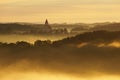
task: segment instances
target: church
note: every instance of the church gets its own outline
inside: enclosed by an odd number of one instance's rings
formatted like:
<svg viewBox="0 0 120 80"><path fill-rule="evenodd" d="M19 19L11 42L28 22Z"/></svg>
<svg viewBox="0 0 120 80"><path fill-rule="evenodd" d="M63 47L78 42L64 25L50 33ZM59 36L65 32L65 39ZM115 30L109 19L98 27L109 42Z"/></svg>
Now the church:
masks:
<svg viewBox="0 0 120 80"><path fill-rule="evenodd" d="M52 29L50 25L49 24L48 20L46 19L45 23L43 27L43 30L42 31L47 33L52 32Z"/></svg>
<svg viewBox="0 0 120 80"><path fill-rule="evenodd" d="M44 34L55 34L53 35L58 34L67 34L68 32L66 28L62 29L60 28L56 29L52 29L52 28L49 23L47 19L46 18L45 24L43 26L38 32Z"/></svg>

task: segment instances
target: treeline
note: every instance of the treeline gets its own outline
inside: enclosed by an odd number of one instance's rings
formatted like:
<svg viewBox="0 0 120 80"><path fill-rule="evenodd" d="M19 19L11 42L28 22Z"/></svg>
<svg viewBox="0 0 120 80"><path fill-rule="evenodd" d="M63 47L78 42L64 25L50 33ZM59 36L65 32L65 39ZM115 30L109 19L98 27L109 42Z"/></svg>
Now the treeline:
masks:
<svg viewBox="0 0 120 80"><path fill-rule="evenodd" d="M100 24L94 25L96 26L90 29L92 31L104 30L111 31L120 31L120 23L109 23L107 24Z"/></svg>
<svg viewBox="0 0 120 80"><path fill-rule="evenodd" d="M27 30L31 30L31 26L30 25L26 25L15 23L2 24L1 22L0 27L0 34L13 34L14 32L14 34L18 32L25 32Z"/></svg>
<svg viewBox="0 0 120 80"><path fill-rule="evenodd" d="M41 35L48 34L50 33L45 33L43 29L44 29L44 24L34 24L20 23L0 23L0 34L23 34L21 35L26 34L31 34L35 35L34 34L36 35L43 34ZM85 23L84 25L80 24L82 25L72 24L74 25L70 24L51 24L52 29L56 29L54 30L59 29L61 30L66 28L69 29L80 27L86 27Z"/></svg>
<svg viewBox="0 0 120 80"><path fill-rule="evenodd" d="M2 43L1 41L0 46L0 47L4 46L17 47L22 47L20 48L25 47L45 47L43 46L47 47L51 46L52 47L60 46L75 45L85 42L90 43L109 43L115 41L120 41L120 34L119 36L120 32L120 31L111 32L105 31L92 31L94 32L89 32L78 35L73 37L69 37L62 40L52 42L49 40L44 41L38 40L33 43L35 44L31 44L27 42L23 41L19 41L15 43Z"/></svg>
<svg viewBox="0 0 120 80"><path fill-rule="evenodd" d="M0 47L8 47L17 48L15 47L21 48L25 48L38 47L47 47L52 45L52 42L50 40L44 41L38 40L34 42L34 44L29 43L24 41L18 41L15 43L4 43L0 42Z"/></svg>
<svg viewBox="0 0 120 80"><path fill-rule="evenodd" d="M120 32L120 31L115 31L113 32L102 30L98 31L88 32L75 36L76 37L70 37L69 39L69 37L62 40L56 41L52 43L55 45L67 45L72 44L70 45L79 44L84 42L91 43L109 43L115 41L120 41L120 34L119 36Z"/></svg>
<svg viewBox="0 0 120 80"><path fill-rule="evenodd" d="M41 24L40 25L36 24L29 24L15 23L0 23L0 34L37 34L34 32L36 32L42 27L44 26Z"/></svg>

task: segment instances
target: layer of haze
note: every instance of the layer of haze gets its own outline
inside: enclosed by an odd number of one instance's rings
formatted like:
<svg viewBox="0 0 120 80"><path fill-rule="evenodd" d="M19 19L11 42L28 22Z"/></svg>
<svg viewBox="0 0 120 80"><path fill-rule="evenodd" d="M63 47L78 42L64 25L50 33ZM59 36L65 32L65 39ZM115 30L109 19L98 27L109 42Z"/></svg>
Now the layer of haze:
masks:
<svg viewBox="0 0 120 80"><path fill-rule="evenodd" d="M110 43L110 46L106 46L108 45L98 47L97 45L95 46L92 45L94 44L86 44L85 46L81 46L80 48L71 47L67 47L55 48L52 47L52 48L47 47L43 48L42 47L37 49L24 49L24 50L15 48L11 49L7 47L1 48L0 46L0 80L119 80L120 78L120 66L119 62L120 60L120 56L119 51L120 53L120 47L114 47L113 45L117 44L118 46L120 43L118 42L112 42L114 43Z"/></svg>
<svg viewBox="0 0 120 80"><path fill-rule="evenodd" d="M4 1L0 1L0 9L1 13L0 14L0 22L39 22L43 23L46 17L47 18L53 23L61 23L65 22L69 23L86 22L96 22L115 21L120 21L119 16L120 18L120 1L118 0L2 0Z"/></svg>
<svg viewBox="0 0 120 80"><path fill-rule="evenodd" d="M48 41L37 41L33 44L31 44L24 42L19 42L7 44L8 43L0 43L0 80L120 80L120 63L119 65L120 59L120 39L119 32L94 31L95 32L90 32L78 35L74 37L68 38L58 41L51 43ZM19 39L21 38L14 36L16 35L11 35Z"/></svg>
<svg viewBox="0 0 120 80"><path fill-rule="evenodd" d="M31 43L33 43L37 40L48 40L55 41L60 40L67 37L68 36L57 36L57 39L56 36L44 36L40 35L42 36L39 36L35 35L37 36L33 35L16 35L12 34L14 35L0 35L0 42L14 43L18 41L25 41Z"/></svg>

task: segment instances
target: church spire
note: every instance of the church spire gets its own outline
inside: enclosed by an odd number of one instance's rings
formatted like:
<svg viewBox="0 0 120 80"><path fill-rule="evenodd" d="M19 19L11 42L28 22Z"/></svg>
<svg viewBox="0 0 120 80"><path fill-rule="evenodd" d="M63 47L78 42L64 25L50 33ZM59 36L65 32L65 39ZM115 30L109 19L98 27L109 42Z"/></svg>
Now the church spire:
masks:
<svg viewBox="0 0 120 80"><path fill-rule="evenodd" d="M48 20L46 18L45 25L49 25Z"/></svg>
<svg viewBox="0 0 120 80"><path fill-rule="evenodd" d="M52 29L48 22L47 18L45 22L44 28L46 32L50 32Z"/></svg>

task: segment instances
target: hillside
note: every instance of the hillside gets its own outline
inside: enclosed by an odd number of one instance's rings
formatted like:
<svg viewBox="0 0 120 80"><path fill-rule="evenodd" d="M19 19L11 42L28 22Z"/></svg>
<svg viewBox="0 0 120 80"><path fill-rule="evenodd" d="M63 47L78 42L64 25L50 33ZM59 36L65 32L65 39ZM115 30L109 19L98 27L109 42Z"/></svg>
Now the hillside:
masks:
<svg viewBox="0 0 120 80"><path fill-rule="evenodd" d="M120 31L120 23L111 23L107 24L98 24L94 26L94 27L90 29L92 31L101 30L114 31Z"/></svg>
<svg viewBox="0 0 120 80"><path fill-rule="evenodd" d="M71 44L75 45L73 44L79 44L85 42L94 42L92 43L100 42L98 43L103 42L107 43L105 42L119 41L120 39L120 34L119 36L120 32L120 31L111 32L107 31L95 31L91 32L88 32L81 34L78 35L73 37L63 39L63 40L56 41L52 44L57 45L73 45Z"/></svg>

